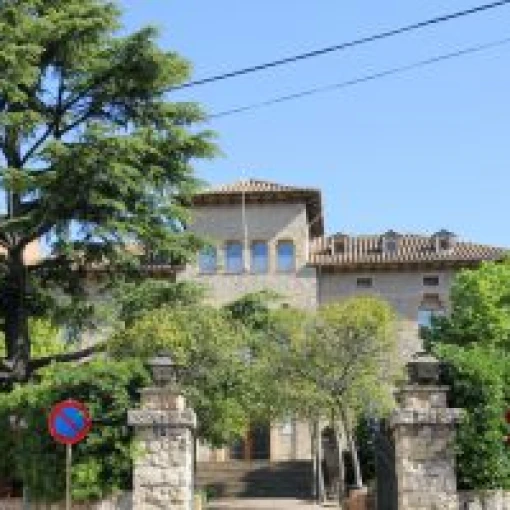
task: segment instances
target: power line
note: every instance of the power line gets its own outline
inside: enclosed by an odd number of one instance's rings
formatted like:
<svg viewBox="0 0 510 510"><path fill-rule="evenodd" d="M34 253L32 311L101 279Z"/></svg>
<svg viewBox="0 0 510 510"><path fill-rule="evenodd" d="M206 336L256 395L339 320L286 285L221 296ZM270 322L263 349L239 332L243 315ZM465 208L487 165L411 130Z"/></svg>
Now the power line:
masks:
<svg viewBox="0 0 510 510"><path fill-rule="evenodd" d="M347 88L367 82L398 74L402 74L409 71L467 55L484 51L493 48L505 45L510 43L510 37L504 39L469 47L449 53L436 56L410 64L402 66L390 68L380 72L366 75L342 82L306 90L278 97L265 101L235 108L216 113L208 116L208 120L215 119L253 110L292 100L333 90Z"/></svg>
<svg viewBox="0 0 510 510"><path fill-rule="evenodd" d="M241 69L196 80L190 81L181 85L172 88L171 90L178 90L206 84L248 74L272 68L319 56L391 37L441 23L476 14L510 4L510 0L499 0L490 3L484 4L468 9L432 18L416 23L358 39L304 53Z"/></svg>

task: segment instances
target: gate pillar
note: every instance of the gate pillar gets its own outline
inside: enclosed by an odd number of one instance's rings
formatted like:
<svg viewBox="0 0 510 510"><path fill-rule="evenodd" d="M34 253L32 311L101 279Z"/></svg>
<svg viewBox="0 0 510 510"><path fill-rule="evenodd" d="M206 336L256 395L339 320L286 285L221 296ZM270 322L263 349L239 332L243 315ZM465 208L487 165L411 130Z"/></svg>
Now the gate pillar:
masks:
<svg viewBox="0 0 510 510"><path fill-rule="evenodd" d="M142 389L141 394L141 407L128 411L128 424L134 428L136 438L141 445L141 452L134 458L133 481L133 510L191 510L193 503L194 482L193 477L194 468L193 464L194 432L196 425L196 417L194 411L186 407L185 399L178 392L171 369L172 365L168 356L153 359L151 364L154 379L161 385ZM168 368L167 374L162 373Z"/></svg>
<svg viewBox="0 0 510 510"><path fill-rule="evenodd" d="M398 408L394 413L390 421L395 447L398 510L458 510L455 464L453 445L456 423L460 420L461 410L449 408L447 402L448 387L439 385L440 364L435 358L420 353L408 364L409 384L401 388L397 394Z"/></svg>

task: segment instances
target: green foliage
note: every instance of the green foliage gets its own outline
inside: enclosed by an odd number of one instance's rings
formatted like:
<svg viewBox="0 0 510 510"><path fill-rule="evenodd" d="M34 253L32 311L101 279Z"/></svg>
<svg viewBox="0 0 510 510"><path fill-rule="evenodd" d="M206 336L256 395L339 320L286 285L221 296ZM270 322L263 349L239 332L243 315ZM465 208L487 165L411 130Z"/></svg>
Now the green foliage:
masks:
<svg viewBox="0 0 510 510"><path fill-rule="evenodd" d="M179 282L171 282L167 280L153 279L146 279L141 281L125 283L119 286L114 293L114 299L115 305L118 309L118 316L120 320L127 324L131 324L145 313L163 306L189 306L198 304L204 297L205 289L197 284L183 281Z"/></svg>
<svg viewBox="0 0 510 510"><path fill-rule="evenodd" d="M202 241L183 228L189 219L188 208L192 195L200 185L194 174L193 165L197 159L213 157L216 152L212 133L194 127L205 118L197 104L168 101L168 91L190 78L190 65L175 53L160 49L156 42L157 32L149 26L131 34L121 36L120 13L115 3L107 0L27 0L22 2L0 2L0 141L0 184L7 192L7 214L0 218L0 245L7 255L0 259L0 315L4 317L8 358L15 363L15 380L26 380L30 374L30 341L26 326L29 314L35 313L24 304L30 300L30 291L52 289L84 298L82 281L91 267L112 278L140 267L140 263L157 256L169 263L183 263L202 245ZM47 238L51 256L35 266L27 266L22 254L27 245L43 236ZM132 246L142 247L145 257Z"/></svg>
<svg viewBox="0 0 510 510"><path fill-rule="evenodd" d="M42 318L32 318L29 323L30 333L33 339L32 352L35 357L44 357L65 352L66 346L62 339L61 330L49 320ZM0 340L0 358L5 356L5 344Z"/></svg>
<svg viewBox="0 0 510 510"><path fill-rule="evenodd" d="M484 262L479 269L462 271L456 276L451 289L451 314L447 317L439 317L434 319L434 326L427 335L427 339L431 343L437 342L461 345L473 344L500 347L507 351L510 350L510 286L510 259L500 263Z"/></svg>
<svg viewBox="0 0 510 510"><path fill-rule="evenodd" d="M268 331L270 327L272 315L271 310L271 305L278 301L280 297L278 294L270 290L264 290L259 292L249 293L234 301L226 305L225 308L231 315L235 319L240 321L253 330Z"/></svg>
<svg viewBox="0 0 510 510"><path fill-rule="evenodd" d="M65 447L57 444L48 434L47 419L50 409L56 402L69 398L85 401L94 420L98 420L85 440L74 447L72 472L73 498L77 500L88 500L99 499L117 491L130 489L132 457L136 450L129 430L126 426L126 410L135 406L138 399L136 390L147 383L147 375L141 364L135 361L98 361L80 365L55 365L45 371L40 382L36 384L19 385L10 393L0 395L0 421L1 425L0 448L3 454L0 460L0 477L22 480L29 489L32 499L53 501L62 500L65 480ZM11 425L13 418L18 426L13 429Z"/></svg>
<svg viewBox="0 0 510 510"><path fill-rule="evenodd" d="M199 435L214 445L223 445L235 436L243 433L248 423L253 399L253 389L251 385L251 371L245 356L250 334L239 322L232 320L228 314L221 310L206 306L184 307L165 306L147 313L114 334L108 343L109 354L117 359L129 359L135 357L144 361L165 350L170 351L176 362L184 368L180 376L183 391L198 415Z"/></svg>
<svg viewBox="0 0 510 510"><path fill-rule="evenodd" d="M447 381L452 387L451 405L465 409L465 416L459 427L456 442L458 457L459 484L462 488L477 489L510 488L510 451L503 441L508 432L504 422L504 413L510 406L510 303L508 299L510 292L510 260L499 263L483 263L479 269L463 271L456 276L451 292L452 310L449 316L436 319L427 335L429 346L436 355L448 364Z"/></svg>
<svg viewBox="0 0 510 510"><path fill-rule="evenodd" d="M257 357L260 372L267 385L265 390L270 407L269 414L280 417L295 415L306 419L331 416L331 411L343 407L355 414L360 413L373 403L377 403L381 412L392 404L390 388L396 377L394 315L388 304L375 298L367 297L350 299L322 307L314 314L288 308L272 310L269 327L261 337Z"/></svg>
<svg viewBox="0 0 510 510"><path fill-rule="evenodd" d="M465 416L458 430L456 441L458 456L458 482L461 489L510 489L510 451L504 440L509 432L508 427L504 421L505 412L510 406L510 353L495 348L478 345L458 346L444 345L435 349L440 357L449 363L449 370L447 382L451 385L454 405L465 410Z"/></svg>
<svg viewBox="0 0 510 510"><path fill-rule="evenodd" d="M318 320L314 333L314 341L320 350L323 370L322 383L327 390L338 394L346 407L357 413L366 410L376 402L381 410L390 408L393 403L391 395L393 386L398 375L396 331L395 326L395 315L389 304L374 296L351 298L339 303L328 304L319 309Z"/></svg>

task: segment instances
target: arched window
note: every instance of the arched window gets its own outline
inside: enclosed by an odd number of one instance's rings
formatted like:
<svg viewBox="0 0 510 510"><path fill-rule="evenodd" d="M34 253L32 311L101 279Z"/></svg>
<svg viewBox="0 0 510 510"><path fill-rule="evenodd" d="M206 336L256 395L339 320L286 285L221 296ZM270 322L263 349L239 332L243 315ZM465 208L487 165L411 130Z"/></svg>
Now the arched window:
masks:
<svg viewBox="0 0 510 510"><path fill-rule="evenodd" d="M216 272L217 268L217 249L212 246L208 246L201 250L199 257L199 269L200 273L208 274Z"/></svg>
<svg viewBox="0 0 510 510"><path fill-rule="evenodd" d="M243 260L243 247L241 242L235 241L230 241L225 244L225 269L227 273L239 273L243 272L244 267Z"/></svg>
<svg viewBox="0 0 510 510"><path fill-rule="evenodd" d="M263 241L254 241L251 245L251 271L254 273L266 273L268 270L268 247L267 242Z"/></svg>
<svg viewBox="0 0 510 510"><path fill-rule="evenodd" d="M277 270L281 272L291 272L295 270L295 249L293 241L279 241L277 245Z"/></svg>

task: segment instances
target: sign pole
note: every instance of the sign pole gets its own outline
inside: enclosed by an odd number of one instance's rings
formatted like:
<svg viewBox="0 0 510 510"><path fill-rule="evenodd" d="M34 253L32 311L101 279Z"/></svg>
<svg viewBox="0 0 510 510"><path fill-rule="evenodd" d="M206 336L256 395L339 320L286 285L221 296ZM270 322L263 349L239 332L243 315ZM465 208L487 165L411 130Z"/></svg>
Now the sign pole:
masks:
<svg viewBox="0 0 510 510"><path fill-rule="evenodd" d="M72 460L72 445L76 444L81 441L86 437L92 426L92 421L87 408L84 403L69 399L55 404L51 410L48 419L48 426L50 434L58 443L66 445L65 490L65 510L71 510L72 500L72 490L71 486L72 478L71 468Z"/></svg>
<svg viewBox="0 0 510 510"><path fill-rule="evenodd" d="M68 444L66 446L66 510L71 510L71 474L72 452L72 445Z"/></svg>

